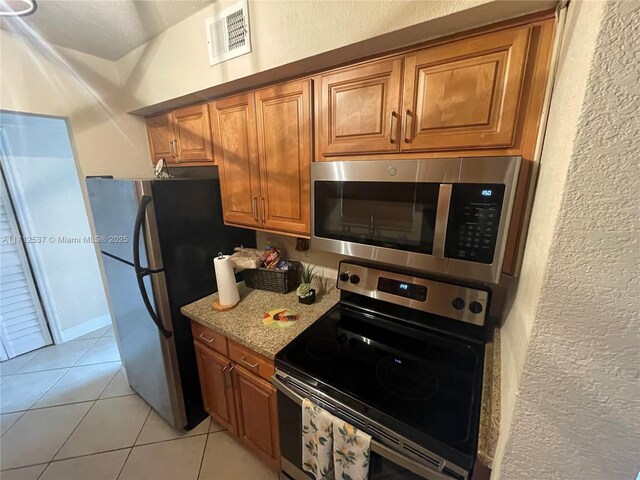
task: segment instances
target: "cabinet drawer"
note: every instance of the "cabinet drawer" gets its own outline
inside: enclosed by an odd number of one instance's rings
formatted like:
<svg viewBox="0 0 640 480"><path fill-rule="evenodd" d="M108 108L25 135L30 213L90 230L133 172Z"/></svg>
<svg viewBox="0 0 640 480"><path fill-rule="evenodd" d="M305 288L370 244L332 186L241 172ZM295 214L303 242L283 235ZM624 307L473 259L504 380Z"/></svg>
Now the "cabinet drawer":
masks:
<svg viewBox="0 0 640 480"><path fill-rule="evenodd" d="M229 341L229 358L234 362L246 369L268 380L274 375L274 365L272 361L256 353L249 349L230 340Z"/></svg>
<svg viewBox="0 0 640 480"><path fill-rule="evenodd" d="M223 335L198 323L192 321L192 331L194 339L204 345L220 353L225 356L229 357L229 351L227 343L227 338Z"/></svg>

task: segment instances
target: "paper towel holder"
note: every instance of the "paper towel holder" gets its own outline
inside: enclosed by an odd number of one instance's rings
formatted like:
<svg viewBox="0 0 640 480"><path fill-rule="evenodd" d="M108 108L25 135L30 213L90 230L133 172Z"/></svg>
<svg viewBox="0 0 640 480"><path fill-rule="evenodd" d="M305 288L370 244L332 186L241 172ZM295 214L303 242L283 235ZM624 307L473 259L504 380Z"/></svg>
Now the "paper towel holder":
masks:
<svg viewBox="0 0 640 480"><path fill-rule="evenodd" d="M229 305L224 305L220 304L219 299L220 298L215 298L212 305L212 309L215 311L222 312L230 310L236 307L239 302L239 301L233 304ZM224 254L221 252L219 252L217 258L220 259L224 259Z"/></svg>
<svg viewBox="0 0 640 480"><path fill-rule="evenodd" d="M239 301L234 304L230 305L224 305L220 304L218 298L217 298L213 301L212 308L215 311L222 312L230 310L234 308L238 305Z"/></svg>

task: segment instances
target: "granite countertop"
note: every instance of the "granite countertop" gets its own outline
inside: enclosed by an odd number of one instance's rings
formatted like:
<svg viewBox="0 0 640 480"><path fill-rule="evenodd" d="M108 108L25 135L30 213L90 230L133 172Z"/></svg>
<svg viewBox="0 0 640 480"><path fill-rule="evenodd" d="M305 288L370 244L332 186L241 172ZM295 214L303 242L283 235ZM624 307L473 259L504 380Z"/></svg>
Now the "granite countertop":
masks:
<svg viewBox="0 0 640 480"><path fill-rule="evenodd" d="M217 312L212 309L213 300L217 297L217 294L210 295L181 308L181 312L189 318L224 335L229 338L268 358L273 359L276 353L307 328L339 301L339 290L335 288L332 280L323 280L321 289L316 288L316 302L311 305L299 304L295 290L287 294L282 294L247 288L243 281L239 283L240 302L234 309L224 312ZM300 314L300 319L290 327L277 329L266 327L262 322L263 314L277 308L288 308Z"/></svg>
<svg viewBox="0 0 640 480"><path fill-rule="evenodd" d="M486 344L482 400L479 435L478 448L478 457L479 461L488 467L492 469L499 435L501 401L500 403L501 383L500 330L496 328L494 332L493 342Z"/></svg>

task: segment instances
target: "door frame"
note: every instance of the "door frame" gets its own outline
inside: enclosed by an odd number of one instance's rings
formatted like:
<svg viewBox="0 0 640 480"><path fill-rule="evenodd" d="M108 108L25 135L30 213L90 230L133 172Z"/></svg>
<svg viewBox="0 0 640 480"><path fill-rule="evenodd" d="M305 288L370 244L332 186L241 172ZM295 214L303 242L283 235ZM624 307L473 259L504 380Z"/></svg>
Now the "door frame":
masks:
<svg viewBox="0 0 640 480"><path fill-rule="evenodd" d="M52 337L54 337L40 290L38 281L28 249L28 244L21 243L22 247L17 250L17 254L21 259L25 271L25 275L30 277L31 282L27 281L27 286L31 296L34 300L34 306L41 325L44 338L45 346L53 343ZM7 216L12 229L20 235L23 235L16 213L16 207L18 207L11 196L11 191L9 185L8 173L4 166L4 160L8 153L7 150L8 143L6 140L4 129L0 126L0 179L2 189L6 192L6 204ZM6 360L21 354L14 353L12 346L2 341L0 350L0 360ZM0 334L5 338L4 327L0 323Z"/></svg>

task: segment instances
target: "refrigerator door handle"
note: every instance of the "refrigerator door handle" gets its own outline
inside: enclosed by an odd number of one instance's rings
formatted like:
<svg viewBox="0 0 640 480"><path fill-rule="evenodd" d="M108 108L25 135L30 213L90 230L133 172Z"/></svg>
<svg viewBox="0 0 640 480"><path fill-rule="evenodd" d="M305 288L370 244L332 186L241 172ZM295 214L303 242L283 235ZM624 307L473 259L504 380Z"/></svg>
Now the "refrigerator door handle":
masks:
<svg viewBox="0 0 640 480"><path fill-rule="evenodd" d="M140 200L134 226L133 243L133 253L134 265L138 286L145 306L152 320L165 338L171 338L172 332L166 329L153 309L144 284L144 277L151 274L163 272L165 269L151 269L140 265L139 245L140 239L140 235L145 217L146 208L152 200L152 197L148 195L143 195Z"/></svg>

